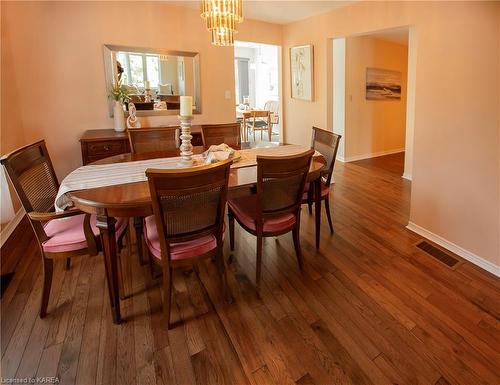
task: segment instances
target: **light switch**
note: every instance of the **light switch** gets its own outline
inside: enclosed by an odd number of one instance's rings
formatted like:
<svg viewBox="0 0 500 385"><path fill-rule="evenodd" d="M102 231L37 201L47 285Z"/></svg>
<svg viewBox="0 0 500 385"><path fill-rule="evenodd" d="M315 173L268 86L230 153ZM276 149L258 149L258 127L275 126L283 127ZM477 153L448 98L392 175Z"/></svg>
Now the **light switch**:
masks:
<svg viewBox="0 0 500 385"><path fill-rule="evenodd" d="M226 90L225 93L225 99L231 99L231 92L230 90Z"/></svg>

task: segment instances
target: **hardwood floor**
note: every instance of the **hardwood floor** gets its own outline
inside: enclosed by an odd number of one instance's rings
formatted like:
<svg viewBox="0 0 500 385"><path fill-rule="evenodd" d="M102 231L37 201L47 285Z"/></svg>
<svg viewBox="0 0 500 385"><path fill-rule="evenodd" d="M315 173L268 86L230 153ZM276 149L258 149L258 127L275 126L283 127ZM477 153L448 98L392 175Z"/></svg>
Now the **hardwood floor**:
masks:
<svg viewBox="0 0 500 385"><path fill-rule="evenodd" d="M324 216L320 251L314 248L314 220L303 208L301 238L305 263L304 272L299 272L290 235L265 240L260 298L254 291L255 263L255 239L236 226L236 249L229 270L229 282L235 301L229 305L223 301L215 266L209 262L200 266L202 285L194 272L176 272L174 279L175 292L172 319L181 321L171 331L166 331L161 312L161 294L158 282L150 280L149 267L140 267L135 256L129 259L123 252L124 288L131 295L121 303L125 322L117 326L112 323L105 283L102 256L74 258L71 270L63 270L63 263L56 264L48 315L43 321L38 317L41 283L41 261L33 239L22 239L16 247L19 263L14 277L1 299L1 374L3 378L47 377L58 376L61 384L255 384L375 384L500 384L500 280L465 261L453 270L414 246L420 237L405 229L408 220L410 183L402 178L402 154L342 165L340 161L336 166L332 203L335 235L331 236Z"/></svg>

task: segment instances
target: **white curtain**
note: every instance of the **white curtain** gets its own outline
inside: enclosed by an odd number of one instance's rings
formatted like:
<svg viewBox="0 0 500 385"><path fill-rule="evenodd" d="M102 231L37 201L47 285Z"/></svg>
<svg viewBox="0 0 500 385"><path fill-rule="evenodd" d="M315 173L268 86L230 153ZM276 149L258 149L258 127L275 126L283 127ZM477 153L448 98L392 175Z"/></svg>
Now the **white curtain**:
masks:
<svg viewBox="0 0 500 385"><path fill-rule="evenodd" d="M5 173L4 167L0 166L0 188L1 186L0 195L0 206L1 210L0 217L0 223L4 224L11 221L15 214L11 199L9 190L7 182L7 177Z"/></svg>

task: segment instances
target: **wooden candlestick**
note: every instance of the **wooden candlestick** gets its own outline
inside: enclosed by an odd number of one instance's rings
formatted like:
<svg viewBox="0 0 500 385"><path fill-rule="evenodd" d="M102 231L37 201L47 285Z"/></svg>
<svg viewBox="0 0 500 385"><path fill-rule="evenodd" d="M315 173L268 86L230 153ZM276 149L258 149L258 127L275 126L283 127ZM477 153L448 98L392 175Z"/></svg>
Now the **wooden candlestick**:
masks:
<svg viewBox="0 0 500 385"><path fill-rule="evenodd" d="M181 133L180 137L181 141L180 151L181 161L179 162L179 166L184 167L190 167L194 165L194 160L192 159L193 151L192 152L193 147L191 143L192 136L191 133L191 122L193 119L193 115L185 116L179 115L180 124L181 128Z"/></svg>

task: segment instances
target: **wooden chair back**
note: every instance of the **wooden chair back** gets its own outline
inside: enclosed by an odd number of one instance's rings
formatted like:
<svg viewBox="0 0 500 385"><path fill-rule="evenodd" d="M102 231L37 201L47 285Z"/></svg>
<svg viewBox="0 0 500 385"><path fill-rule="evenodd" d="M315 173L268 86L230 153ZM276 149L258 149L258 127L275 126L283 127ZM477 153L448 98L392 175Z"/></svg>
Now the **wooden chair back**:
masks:
<svg viewBox="0 0 500 385"><path fill-rule="evenodd" d="M270 122L271 112L268 110L251 110L253 111L249 111L248 115L247 120L250 119L251 123L250 124L254 123L257 120L261 120L266 121L268 125Z"/></svg>
<svg viewBox="0 0 500 385"><path fill-rule="evenodd" d="M322 129L316 127L312 127L312 142L311 147L315 150L322 154L325 159L327 163L324 172L322 176L322 181L328 186L330 185L334 167L336 157L339 145L341 139L341 135Z"/></svg>
<svg viewBox="0 0 500 385"><path fill-rule="evenodd" d="M11 153L4 156L0 159L0 163L4 166L7 173L26 213L36 212L43 213L53 212L55 200L59 187L59 183L56 175L44 140L42 140L23 147ZM40 242L44 241L47 237L41 223L30 219L33 228Z"/></svg>
<svg viewBox="0 0 500 385"><path fill-rule="evenodd" d="M178 139L176 139L176 131L179 127L155 127L151 128L129 128L128 133L130 144L131 152L135 154L141 154L162 151L172 151L178 149Z"/></svg>
<svg viewBox="0 0 500 385"><path fill-rule="evenodd" d="M0 162L4 166L23 207L28 213L33 211L42 212L50 212L54 211L54 203L59 188L59 184L44 140L42 140L21 148L1 158Z"/></svg>
<svg viewBox="0 0 500 385"><path fill-rule="evenodd" d="M270 111L268 110L254 110L253 112L252 110L250 116L253 118L269 118L270 114Z"/></svg>
<svg viewBox="0 0 500 385"><path fill-rule="evenodd" d="M301 154L290 156L281 157L263 156L257 156L257 194L258 198L257 217L257 226L261 225L264 218L289 213L297 215L300 208L305 184L314 150L311 149Z"/></svg>
<svg viewBox="0 0 500 385"><path fill-rule="evenodd" d="M231 147L237 149L241 149L241 143L240 130L241 128L240 123L229 123L227 124L210 124L202 125L202 134L203 144L205 148L223 143L225 143Z"/></svg>
<svg viewBox="0 0 500 385"><path fill-rule="evenodd" d="M224 216L227 194L231 160L227 160L206 166L172 170L154 169L146 170L155 218L159 236L162 256L162 261L170 261L170 244L192 240L203 236L212 234L216 237L218 244L221 244L224 229Z"/></svg>
<svg viewBox="0 0 500 385"><path fill-rule="evenodd" d="M271 124L271 112L268 110L252 110L245 114L244 113L245 124L250 127L254 130L267 130ZM256 125L259 121L261 124ZM263 121L266 124L262 124Z"/></svg>

